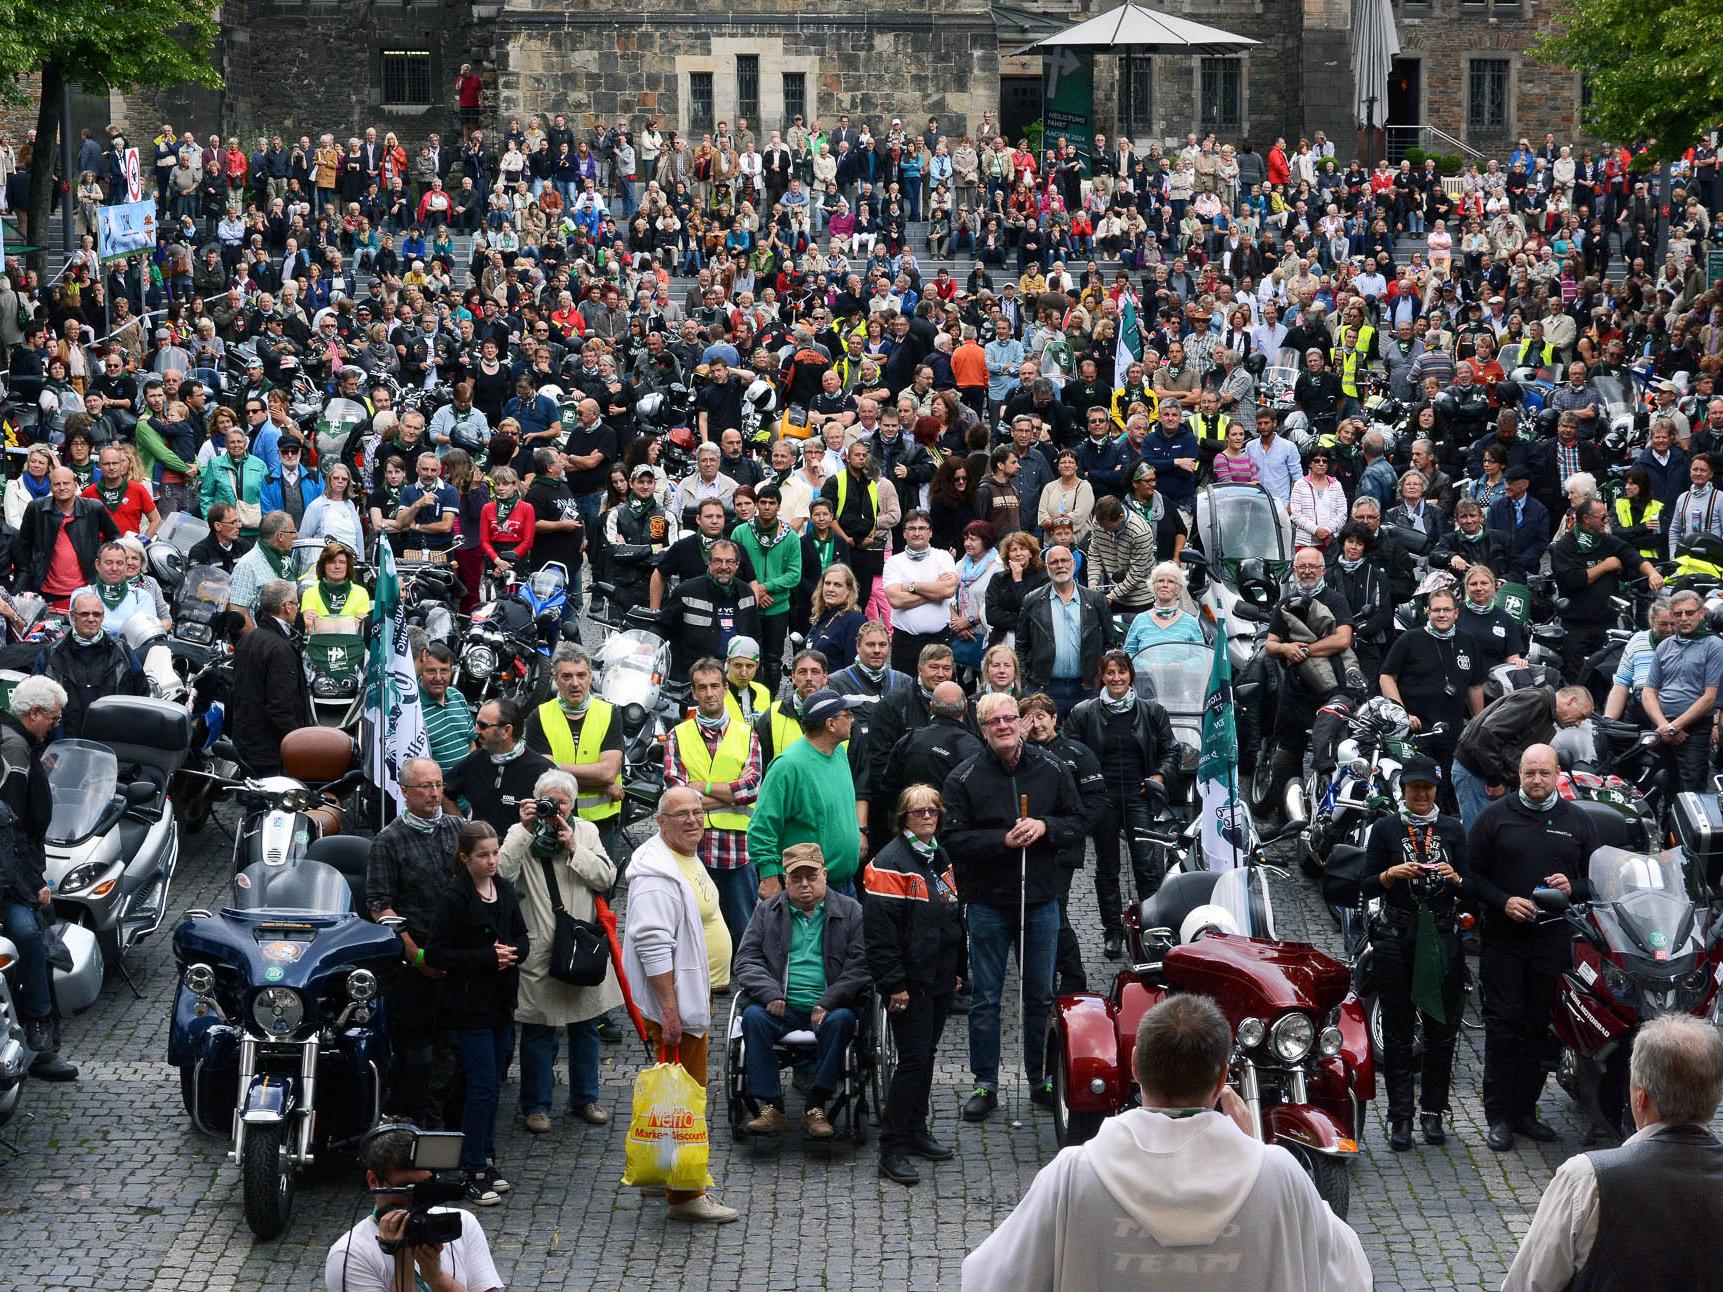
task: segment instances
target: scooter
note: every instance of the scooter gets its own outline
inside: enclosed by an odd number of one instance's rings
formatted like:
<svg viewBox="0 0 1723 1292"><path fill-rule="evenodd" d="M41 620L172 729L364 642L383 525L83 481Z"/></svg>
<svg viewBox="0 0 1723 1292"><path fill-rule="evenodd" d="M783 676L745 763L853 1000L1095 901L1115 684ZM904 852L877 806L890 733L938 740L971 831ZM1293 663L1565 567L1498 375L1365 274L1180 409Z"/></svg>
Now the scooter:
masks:
<svg viewBox="0 0 1723 1292"><path fill-rule="evenodd" d="M185 707L154 698L110 696L95 700L85 714L82 738L55 741L42 756L54 805L45 840L47 881L53 886L55 911L65 922L81 924L94 934L107 967L126 976L123 959L135 944L161 927L178 855L180 837L168 789L191 747L191 721Z"/></svg>
<svg viewBox="0 0 1723 1292"><path fill-rule="evenodd" d="M24 1082L37 1058L17 1003L19 993L16 980L20 958L15 943L0 935L0 1129L15 1117L21 1102ZM63 949L63 960L50 951L51 987L56 1015L52 1025L57 1046L60 1018L82 1012L95 1002L103 983L102 958L93 933L79 925L59 924L58 928ZM13 1147L0 1139L0 1145Z"/></svg>
<svg viewBox="0 0 1723 1292"><path fill-rule="evenodd" d="M281 746L282 774L231 781L223 787L246 811L235 832L232 853L235 874L260 861L304 858L316 840L341 833L345 818L344 800L366 780L358 755L358 744L349 732L318 726L299 729L284 736ZM245 768L226 738L215 743L215 753Z"/></svg>
<svg viewBox="0 0 1723 1292"><path fill-rule="evenodd" d="M1557 1070L1557 1081L1590 1119L1594 1132L1625 1139L1634 1129L1627 1097L1629 1059L1637 1029L1646 1020L1668 1014L1687 1014L1717 1023L1720 1003L1717 980L1723 976L1723 933L1701 861L1680 849L1654 854L1604 846L1593 852L1588 868L1588 899L1579 903L1555 888L1539 888L1531 896L1545 920L1561 920L1574 934L1573 963L1558 981L1551 1023L1563 1047Z"/></svg>
<svg viewBox="0 0 1723 1292"><path fill-rule="evenodd" d="M668 682L670 651L668 643L655 632L656 613L642 607L631 608L623 619L632 626L608 635L596 655L594 693L614 706L623 737L623 826L653 813L663 789L664 744L681 715L681 702L687 698L685 690Z"/></svg>

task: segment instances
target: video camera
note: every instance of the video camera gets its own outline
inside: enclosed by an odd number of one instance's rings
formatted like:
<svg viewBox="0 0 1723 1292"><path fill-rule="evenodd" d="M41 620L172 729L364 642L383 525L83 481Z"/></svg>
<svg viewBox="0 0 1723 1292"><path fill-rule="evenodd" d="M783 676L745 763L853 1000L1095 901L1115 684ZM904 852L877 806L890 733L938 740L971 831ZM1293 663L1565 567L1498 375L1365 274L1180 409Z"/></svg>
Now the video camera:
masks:
<svg viewBox="0 0 1723 1292"><path fill-rule="evenodd" d="M408 1186L384 1186L372 1189L373 1195L407 1199L406 1205L409 1215L402 1237L393 1241L379 1240L380 1250L391 1256L402 1250L449 1243L461 1238L463 1221L460 1213L452 1211L432 1212L432 1207L459 1201L465 1197L465 1187L460 1181L434 1178ZM429 1132L402 1125L384 1125L373 1131L371 1136L392 1130L411 1130L414 1136L409 1164L411 1170L452 1171L459 1167L464 1137L461 1132ZM383 1210L397 1210L399 1206L388 1206Z"/></svg>

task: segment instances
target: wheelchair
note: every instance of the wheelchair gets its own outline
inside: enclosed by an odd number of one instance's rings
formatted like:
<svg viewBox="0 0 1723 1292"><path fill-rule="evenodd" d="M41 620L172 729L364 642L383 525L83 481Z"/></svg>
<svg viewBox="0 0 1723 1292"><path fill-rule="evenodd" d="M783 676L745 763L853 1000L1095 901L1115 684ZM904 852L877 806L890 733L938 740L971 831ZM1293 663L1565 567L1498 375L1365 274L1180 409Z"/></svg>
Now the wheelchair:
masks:
<svg viewBox="0 0 1723 1292"><path fill-rule="evenodd" d="M857 1028L845 1051L840 1082L824 1109L838 1135L860 1145L866 1142L868 1119L878 1121L884 1102L878 1037L885 1036L889 1045L890 1031L883 1024L884 1001L872 991L856 1006ZM742 1017L749 1002L739 990L732 996L724 1050L724 1083L727 1119L733 1139L740 1142L749 1138L745 1124L760 1112L757 1103L745 1096L746 1065ZM778 1069L812 1063L816 1053L816 1036L812 1030L786 1032L774 1048Z"/></svg>

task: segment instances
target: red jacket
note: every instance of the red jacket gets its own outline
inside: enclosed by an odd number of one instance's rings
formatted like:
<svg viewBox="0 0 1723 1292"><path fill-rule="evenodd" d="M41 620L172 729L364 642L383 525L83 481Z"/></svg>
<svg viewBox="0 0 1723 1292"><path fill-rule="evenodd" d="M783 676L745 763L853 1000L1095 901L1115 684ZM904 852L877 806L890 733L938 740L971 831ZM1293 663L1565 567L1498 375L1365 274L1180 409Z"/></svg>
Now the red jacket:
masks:
<svg viewBox="0 0 1723 1292"><path fill-rule="evenodd" d="M1270 149L1267 159L1267 178L1270 185L1284 185L1290 182L1290 168L1284 149L1277 145Z"/></svg>
<svg viewBox="0 0 1723 1292"><path fill-rule="evenodd" d="M517 560L526 558L534 541L536 523L533 506L525 501L518 501L509 515L507 524L499 528L496 522L497 506L494 499L483 506L480 519L480 547L485 557L493 561L497 559L499 547L515 547Z"/></svg>

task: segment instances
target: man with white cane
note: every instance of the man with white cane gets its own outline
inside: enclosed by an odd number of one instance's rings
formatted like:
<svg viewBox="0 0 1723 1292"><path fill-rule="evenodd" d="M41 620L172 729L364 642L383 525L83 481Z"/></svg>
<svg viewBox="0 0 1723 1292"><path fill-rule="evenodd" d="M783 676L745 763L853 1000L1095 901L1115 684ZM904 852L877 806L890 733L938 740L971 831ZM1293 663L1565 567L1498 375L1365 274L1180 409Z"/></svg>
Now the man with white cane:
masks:
<svg viewBox="0 0 1723 1292"><path fill-rule="evenodd" d="M1000 1020L1005 968L1015 940L1020 975L1024 1060L1034 1102L1045 1104L1050 1100L1043 1067L1045 1029L1052 1000L1059 924L1059 852L1082 838L1082 808L1073 776L1060 760L1026 741L1015 698L1006 694L989 694L977 703L977 718L988 747L956 767L943 787L946 815L942 840L956 864L958 885L968 904L972 1001L968 1017L970 1061L976 1085L962 1112L965 1121L981 1122L996 1108L1001 1046Z"/></svg>

